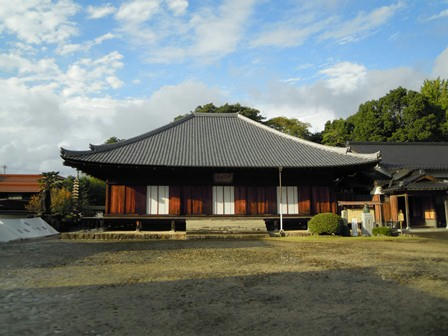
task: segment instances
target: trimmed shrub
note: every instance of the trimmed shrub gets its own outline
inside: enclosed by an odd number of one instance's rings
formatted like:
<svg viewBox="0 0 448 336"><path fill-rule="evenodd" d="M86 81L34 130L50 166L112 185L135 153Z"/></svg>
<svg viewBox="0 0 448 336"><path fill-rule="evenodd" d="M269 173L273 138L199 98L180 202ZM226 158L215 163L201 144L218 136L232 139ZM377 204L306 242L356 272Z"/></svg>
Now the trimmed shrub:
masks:
<svg viewBox="0 0 448 336"><path fill-rule="evenodd" d="M392 236L393 234L393 232L391 228L389 227L376 227L374 228L373 228L372 232L374 236Z"/></svg>
<svg viewBox="0 0 448 336"><path fill-rule="evenodd" d="M331 213L322 213L314 216L308 223L308 227L309 231L313 234L324 235L348 235L349 231L348 227L345 224L341 217L335 214Z"/></svg>

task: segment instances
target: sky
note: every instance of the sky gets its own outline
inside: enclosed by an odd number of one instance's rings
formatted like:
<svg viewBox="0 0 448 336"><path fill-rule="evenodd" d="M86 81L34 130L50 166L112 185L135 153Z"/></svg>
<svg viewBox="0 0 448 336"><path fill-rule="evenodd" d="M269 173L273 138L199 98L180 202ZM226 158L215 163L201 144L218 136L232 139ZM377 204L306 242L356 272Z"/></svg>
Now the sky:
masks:
<svg viewBox="0 0 448 336"><path fill-rule="evenodd" d="M6 173L37 173L47 171L58 171L63 175L74 174L73 170L62 165L59 148L86 150L89 144L100 144L110 137L130 138L170 122L175 116L190 112L197 106L212 102L216 105L236 102L259 109L266 117L284 116L292 117L311 124L311 131L321 131L327 120L346 117L356 112L360 103L379 98L397 86L418 90L425 79L448 78L448 1L414 0L381 1L337 0L290 1L248 0L136 0L108 1L42 0L0 0L0 166L7 165Z"/></svg>

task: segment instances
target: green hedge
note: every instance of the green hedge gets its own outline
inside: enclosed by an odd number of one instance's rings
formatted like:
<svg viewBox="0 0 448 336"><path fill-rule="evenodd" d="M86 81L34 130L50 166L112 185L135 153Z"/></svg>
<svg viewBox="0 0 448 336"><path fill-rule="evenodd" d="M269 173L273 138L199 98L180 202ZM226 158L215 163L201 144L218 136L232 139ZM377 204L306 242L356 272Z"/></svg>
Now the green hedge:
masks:
<svg viewBox="0 0 448 336"><path fill-rule="evenodd" d="M349 229L340 216L332 213L322 213L314 216L308 223L308 227L309 231L313 234L326 235L345 235L343 236L349 235Z"/></svg>
<svg viewBox="0 0 448 336"><path fill-rule="evenodd" d="M374 228L373 228L372 232L374 236L392 236L393 234L393 232L391 228L389 227L376 227Z"/></svg>

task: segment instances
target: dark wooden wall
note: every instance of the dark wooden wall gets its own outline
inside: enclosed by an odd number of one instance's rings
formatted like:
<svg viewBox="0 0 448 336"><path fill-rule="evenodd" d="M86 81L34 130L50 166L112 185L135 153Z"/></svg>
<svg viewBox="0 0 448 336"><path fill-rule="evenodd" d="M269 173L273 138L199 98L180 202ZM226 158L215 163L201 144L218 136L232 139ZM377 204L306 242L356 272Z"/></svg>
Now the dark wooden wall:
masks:
<svg viewBox="0 0 448 336"><path fill-rule="evenodd" d="M106 189L106 205L105 209L107 214L145 214L146 210L146 186L135 186L113 185L109 185Z"/></svg>
<svg viewBox="0 0 448 336"><path fill-rule="evenodd" d="M409 196L410 216L411 224L415 225L424 224L425 220L437 220L437 213L435 209L434 196L430 193L411 193ZM403 197L401 205L399 203L399 196L395 195L385 196L381 199L380 195L374 195L372 198L373 201L381 201L382 205L375 205L375 220L378 224L381 218L383 223L392 222L398 222L398 215L400 208L404 215L405 210Z"/></svg>
<svg viewBox="0 0 448 336"><path fill-rule="evenodd" d="M176 216L183 215L187 216L200 215L212 215L212 185L183 185L181 186L169 186L169 215ZM235 215L245 216L266 215L277 215L277 197L276 186L249 186L235 185L234 192ZM106 214L115 215L146 215L146 186L120 185L108 184L106 190ZM298 186L298 201L299 215L305 216L325 212L331 212L336 213L336 199L335 194L331 192L330 188L325 186Z"/></svg>
<svg viewBox="0 0 448 336"><path fill-rule="evenodd" d="M277 212L276 187L268 186L264 187L246 186L235 186L235 215L253 215L274 214L278 213Z"/></svg>

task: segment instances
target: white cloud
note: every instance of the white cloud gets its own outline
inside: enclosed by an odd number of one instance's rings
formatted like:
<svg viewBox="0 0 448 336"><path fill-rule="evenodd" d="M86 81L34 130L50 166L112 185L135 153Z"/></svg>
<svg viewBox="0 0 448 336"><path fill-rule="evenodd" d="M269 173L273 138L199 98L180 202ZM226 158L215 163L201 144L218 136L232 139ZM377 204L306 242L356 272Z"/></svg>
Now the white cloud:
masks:
<svg viewBox="0 0 448 336"><path fill-rule="evenodd" d="M369 100L379 98L391 90L401 86L411 89L418 90L426 76L426 75L414 69L405 67L382 70L368 70L364 65L343 62L322 70L326 77L310 85L294 86L289 83L274 82L266 89L253 95L249 103L258 108L269 117L281 115L297 118L302 121L311 123L313 131L322 130L326 121L341 117L345 118L357 112L359 105ZM343 80L347 81L346 85Z"/></svg>
<svg viewBox="0 0 448 336"><path fill-rule="evenodd" d="M123 82L116 76L116 72L123 66L122 60L123 56L119 53L115 51L97 59L83 58L69 65L66 71L61 70L53 58L47 58L36 60L31 60L16 54L0 54L0 70L11 73L17 81L26 85L37 85L41 88L45 86L53 89L65 96L97 94L111 88L116 89L122 86Z"/></svg>
<svg viewBox="0 0 448 336"><path fill-rule="evenodd" d="M442 18L448 17L448 9L444 9L446 10L443 10L439 13L429 17L426 19L424 20L426 21L430 21Z"/></svg>
<svg viewBox="0 0 448 336"><path fill-rule="evenodd" d="M148 60L152 62L168 63L174 61L181 61L189 57L209 61L222 57L236 50L243 37L247 23L252 12L255 0L226 0L217 8L206 7L202 8L195 13L188 22L178 21L173 20L173 25L158 31L156 35L159 37L160 43L151 48L150 55Z"/></svg>
<svg viewBox="0 0 448 336"><path fill-rule="evenodd" d="M169 8L173 13L175 15L183 15L188 7L189 4L187 0L166 0L166 2Z"/></svg>
<svg viewBox="0 0 448 336"><path fill-rule="evenodd" d="M302 45L310 36L321 31L329 25L334 20L330 18L325 20L312 23L305 22L305 24L300 23L300 20L285 24L283 23L279 24L273 29L262 33L249 44L253 47L269 46L286 47L293 47Z"/></svg>
<svg viewBox="0 0 448 336"><path fill-rule="evenodd" d="M283 19L272 26L263 31L250 42L250 47L261 47L265 46L284 47L296 47L305 43L305 41L315 35L320 33L319 40L331 39L336 39L341 44L355 41L364 37L375 29L387 22L398 10L404 6L402 2L391 5L378 8L369 13L361 12L354 18L341 23L333 15L334 10L339 1L335 1L325 2L302 5L287 16L287 19ZM322 12L325 8L329 9L328 14L325 19L322 19Z"/></svg>
<svg viewBox="0 0 448 336"><path fill-rule="evenodd" d="M52 170L58 170L65 174L73 174L72 169L62 166L62 161L59 157L59 146L74 149L87 149L89 143L99 144L111 136L127 138L137 135L169 122L177 115L187 113L199 105L213 101L219 103L223 102L220 90L208 87L201 82L187 81L175 85L162 87L147 98L143 99L134 98L130 99L95 98L84 96L62 96L52 88L40 86L31 87L16 79L0 79L0 119L7 121L0 123L0 164L6 164L11 173L25 172L30 173Z"/></svg>
<svg viewBox="0 0 448 336"><path fill-rule="evenodd" d="M331 67L321 70L320 73L325 75L329 78L325 82L328 88L330 88L335 94L346 93L354 91L365 81L367 73L365 66L358 64L347 62L341 62Z"/></svg>
<svg viewBox="0 0 448 336"><path fill-rule="evenodd" d="M93 19L99 19L109 15L115 12L115 7L110 4L106 4L106 5L97 7L89 5L86 10L88 14L88 18Z"/></svg>
<svg viewBox="0 0 448 336"><path fill-rule="evenodd" d="M143 24L159 11L161 0L134 0L123 3L115 14L115 18L121 23L121 31L122 31L128 34L136 40L143 44L156 41L157 36L153 31Z"/></svg>
<svg viewBox="0 0 448 336"><path fill-rule="evenodd" d="M88 58L84 58L72 64L61 78L60 82L63 87L62 92L63 96L83 95L95 93L99 93L110 87L113 88L117 88L121 87L123 83L115 76L116 71L123 66L122 60L123 56L119 53L114 51L98 59L93 60Z"/></svg>
<svg viewBox="0 0 448 336"><path fill-rule="evenodd" d="M116 18L121 21L128 22L129 24L136 25L140 24L147 20L159 10L160 4L160 0L134 0L132 1L126 2L120 6L119 10L116 14Z"/></svg>
<svg viewBox="0 0 448 336"><path fill-rule="evenodd" d="M114 76L108 76L107 78L106 76L106 81L113 89L117 89L123 86L123 82L116 77Z"/></svg>
<svg viewBox="0 0 448 336"><path fill-rule="evenodd" d="M352 42L359 40L363 38L377 28L384 24L400 9L405 5L400 1L395 4L378 8L368 13L361 12L353 19L342 23L338 26L332 27L322 34L319 38L323 40L328 39L334 39L341 44Z"/></svg>
<svg viewBox="0 0 448 336"><path fill-rule="evenodd" d="M65 55L70 54L81 51L85 52L91 49L93 46L98 45L102 43L107 40L114 39L115 35L111 33L107 33L98 37L93 40L84 42L79 44L64 44L59 46L56 51L59 55Z"/></svg>
<svg viewBox="0 0 448 336"><path fill-rule="evenodd" d="M248 18L252 11L254 0L228 0L223 3L218 10L218 15L211 13L204 15L194 17L192 21L196 35L196 40L191 53L198 55L204 55L213 56L227 54L234 51L244 32L244 27Z"/></svg>
<svg viewBox="0 0 448 336"><path fill-rule="evenodd" d="M435 77L448 78L448 48L446 48L436 59L434 63L433 72L433 76Z"/></svg>
<svg viewBox="0 0 448 336"><path fill-rule="evenodd" d="M76 25L69 19L78 12L79 6L70 0L59 0L55 1L49 0L14 0L16 1L0 0L0 32L4 31L8 33L16 35L18 39L28 43L36 44L49 43L60 43L64 41L77 33Z"/></svg>
<svg viewBox="0 0 448 336"><path fill-rule="evenodd" d="M32 81L37 79L42 81L59 75L60 73L59 69L54 59L50 58L46 58L36 61L32 61L17 54L11 53L6 54L0 54L0 70L13 74L17 73L22 81Z"/></svg>
<svg viewBox="0 0 448 336"><path fill-rule="evenodd" d="M8 54L0 54L0 69L1 71L10 72L16 71L22 69L21 72L22 71L30 67L30 63L28 60L17 54L10 53Z"/></svg>
<svg viewBox="0 0 448 336"><path fill-rule="evenodd" d="M289 78L280 80L281 82L288 83L295 83L300 81L303 79L300 77L292 77L294 78Z"/></svg>

